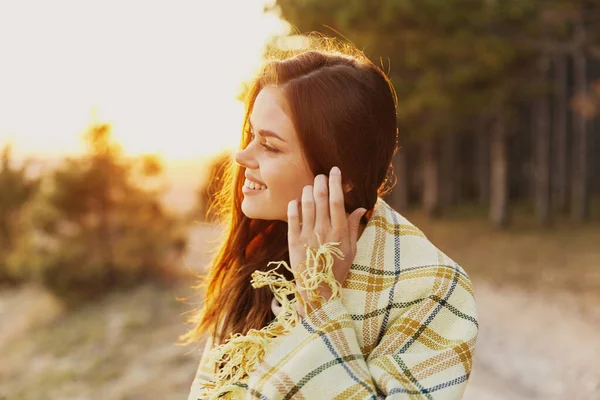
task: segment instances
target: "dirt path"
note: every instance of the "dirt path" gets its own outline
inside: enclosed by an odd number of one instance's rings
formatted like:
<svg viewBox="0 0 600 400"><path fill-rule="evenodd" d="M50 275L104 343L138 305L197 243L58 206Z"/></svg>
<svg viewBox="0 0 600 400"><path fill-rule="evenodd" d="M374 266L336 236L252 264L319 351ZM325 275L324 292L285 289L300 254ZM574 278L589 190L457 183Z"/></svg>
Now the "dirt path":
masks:
<svg viewBox="0 0 600 400"><path fill-rule="evenodd" d="M480 325L480 331L473 373L465 395L464 400L528 400L533 399L556 400L600 400L600 293L594 298L586 297L581 293L553 293L527 290L509 285L495 285L488 280L475 278L476 274L470 274L474 282ZM206 260L208 253L217 241L221 232L218 228L208 225L196 231L192 238L193 256L189 259ZM501 238L494 237L493 246L508 240L501 234ZM464 258L460 244L454 244L452 248ZM465 254L473 254L472 247L465 244ZM469 261L467 265L478 265L478 258ZM207 233L213 240L212 245L206 242ZM589 265L594 265L596 258L587 261ZM507 249L501 246L500 253L506 254ZM486 248L494 248L489 242Z"/></svg>
<svg viewBox="0 0 600 400"><path fill-rule="evenodd" d="M480 323L480 332L472 377L465 396L465 400L500 400L543 399L600 400L600 307L581 307L581 299L572 294L552 294L531 293L512 287L499 287L486 282L476 281L475 287Z"/></svg>
<svg viewBox="0 0 600 400"><path fill-rule="evenodd" d="M0 351L0 399L23 400L46 399L51 400L76 399L129 400L147 398L173 400L186 398L200 354L174 345L176 338L185 331L182 313L190 309L174 299L191 293L187 284L175 289L144 286L129 292L112 294L104 300L73 313L61 315L44 294L27 287L20 293L3 293L0 298L0 344L5 344ZM571 292L558 294L497 285L471 274L474 284L480 324L480 331L473 372L464 400L600 400L600 293L594 296ZM200 272L209 257L222 232L216 227L205 226L193 232L190 253L186 267ZM53 323L44 318L51 310L58 319Z"/></svg>

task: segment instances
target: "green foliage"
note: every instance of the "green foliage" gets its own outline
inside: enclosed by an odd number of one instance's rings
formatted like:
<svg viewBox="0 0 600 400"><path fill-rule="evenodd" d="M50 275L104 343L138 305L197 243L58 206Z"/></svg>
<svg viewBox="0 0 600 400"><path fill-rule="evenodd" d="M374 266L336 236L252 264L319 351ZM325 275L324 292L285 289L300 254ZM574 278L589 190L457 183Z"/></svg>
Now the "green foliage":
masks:
<svg viewBox="0 0 600 400"><path fill-rule="evenodd" d="M544 50L543 43L548 40L559 41L565 38L570 14L574 8L571 1L513 0L390 0L369 1L277 0L274 9L300 33L321 32L329 36L341 36L348 39L373 60L383 59L382 66L389 74L398 94L398 119L401 132L405 137L422 138L448 133L475 131L481 120L501 117L506 121L526 102L543 91L536 79L535 61Z"/></svg>
<svg viewBox="0 0 600 400"><path fill-rule="evenodd" d="M89 150L84 156L64 160L62 165L45 177L38 197L28 211L32 227L29 235L18 243L8 262L26 278L38 280L70 304L77 304L119 287L128 287L146 280L168 281L179 276L177 264L180 260L186 244L186 226L182 221L165 210L159 199L163 189L157 181L162 170L160 160L148 156L138 159L129 159L123 156L120 148L112 141L108 124L92 126L86 137Z"/></svg>
<svg viewBox="0 0 600 400"><path fill-rule="evenodd" d="M0 157L0 285L5 284L15 284L20 282L20 278L17 273L10 268L8 264L8 257L16 242L22 238L25 234L23 224L21 223L23 211L27 204L35 194L38 188L39 180L27 176L27 172L30 162L23 163L20 167L16 167L12 158L12 149L10 145L6 145L2 150Z"/></svg>

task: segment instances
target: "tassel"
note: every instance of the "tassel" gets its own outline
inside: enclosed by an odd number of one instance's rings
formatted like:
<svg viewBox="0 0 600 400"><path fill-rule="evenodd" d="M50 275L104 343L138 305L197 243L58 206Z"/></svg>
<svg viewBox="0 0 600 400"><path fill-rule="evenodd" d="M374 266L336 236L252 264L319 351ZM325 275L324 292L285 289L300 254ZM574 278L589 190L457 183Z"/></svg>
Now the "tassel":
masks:
<svg viewBox="0 0 600 400"><path fill-rule="evenodd" d="M205 383L203 387L202 398L211 400L222 399L239 399L245 396L248 379L255 366L263 361L267 353L277 346L278 342L300 322L301 318L297 310L299 301L307 316L313 309L312 303L320 307L326 302L319 292L320 285L326 284L331 288L332 294L330 300L341 297L341 284L336 280L333 272L334 256L343 260L343 252L338 248L339 242L321 244L319 236L319 246L316 250L306 246L306 262L299 264L299 271L293 270L285 261L269 262L268 266L277 265L273 269L266 271L253 271L251 283L254 288L269 287L283 308L272 323L259 330L252 329L245 335L233 334L226 342L211 349L208 357L211 364L224 366L214 374L214 381ZM294 275L294 280L290 281L277 270L281 265ZM306 293L310 304L299 295L299 290ZM291 300L288 295L293 295Z"/></svg>

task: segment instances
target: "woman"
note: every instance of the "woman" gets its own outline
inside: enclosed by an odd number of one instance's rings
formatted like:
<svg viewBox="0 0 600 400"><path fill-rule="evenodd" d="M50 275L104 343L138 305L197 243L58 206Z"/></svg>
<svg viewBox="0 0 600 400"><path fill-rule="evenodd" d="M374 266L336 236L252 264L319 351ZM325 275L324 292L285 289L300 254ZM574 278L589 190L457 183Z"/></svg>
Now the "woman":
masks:
<svg viewBox="0 0 600 400"><path fill-rule="evenodd" d="M395 91L385 74L361 53L346 46L334 49L330 46L268 61L248 91L242 144L219 201L228 214L228 230L223 245L211 264L204 307L194 318L195 328L182 337L188 343L199 341L205 333L210 333L189 398L263 398L346 399L408 398L461 399L470 373L478 329L472 285L464 270L427 240L423 233L381 199L397 141Z"/></svg>

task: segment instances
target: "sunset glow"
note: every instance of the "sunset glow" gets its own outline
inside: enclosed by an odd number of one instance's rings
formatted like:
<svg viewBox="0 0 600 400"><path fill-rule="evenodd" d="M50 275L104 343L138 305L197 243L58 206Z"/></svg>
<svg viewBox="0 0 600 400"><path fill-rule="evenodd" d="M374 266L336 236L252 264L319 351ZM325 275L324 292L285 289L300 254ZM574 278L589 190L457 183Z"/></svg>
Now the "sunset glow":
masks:
<svg viewBox="0 0 600 400"><path fill-rule="evenodd" d="M167 159L203 157L223 149L236 146L239 140L243 105L236 99L242 81L249 77L259 64L263 47L270 35L286 32L287 26L275 16L262 13L266 0L194 1L18 1L0 0L0 146L11 141L17 154L55 156L80 152L82 133L93 120L112 123L114 135L129 154L160 153Z"/></svg>

